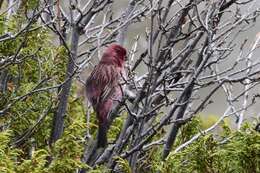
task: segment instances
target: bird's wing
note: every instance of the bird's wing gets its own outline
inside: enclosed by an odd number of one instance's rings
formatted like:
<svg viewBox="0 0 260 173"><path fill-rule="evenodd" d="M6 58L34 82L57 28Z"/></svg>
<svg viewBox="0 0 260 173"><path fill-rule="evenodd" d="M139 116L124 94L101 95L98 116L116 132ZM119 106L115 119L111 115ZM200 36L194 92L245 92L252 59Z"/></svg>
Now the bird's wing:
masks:
<svg viewBox="0 0 260 173"><path fill-rule="evenodd" d="M118 84L118 80L120 76L118 74L115 67L112 65L102 64L100 64L95 67L90 76L87 80L86 85L88 96L89 100L91 101L93 106L95 106L99 103L104 101L111 97L111 96L115 91L115 89Z"/></svg>
<svg viewBox="0 0 260 173"><path fill-rule="evenodd" d="M119 77L120 77L114 66L110 65L112 66L106 66L105 72L103 80L104 78L105 80L103 81L105 85L104 86L104 87L100 96L100 101L104 101L110 98L111 98L111 96L117 91L115 91L118 86Z"/></svg>

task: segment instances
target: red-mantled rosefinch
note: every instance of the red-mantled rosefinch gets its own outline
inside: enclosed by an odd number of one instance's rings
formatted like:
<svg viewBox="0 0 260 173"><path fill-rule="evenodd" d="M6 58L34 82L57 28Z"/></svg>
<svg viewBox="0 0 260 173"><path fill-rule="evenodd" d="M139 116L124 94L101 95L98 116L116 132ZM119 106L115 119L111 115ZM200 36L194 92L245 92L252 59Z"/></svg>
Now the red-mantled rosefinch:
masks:
<svg viewBox="0 0 260 173"><path fill-rule="evenodd" d="M105 51L99 64L95 67L93 71L90 75L86 82L86 94L88 99L91 103L96 114L98 120L99 126L97 138L97 147L103 147L107 145L108 116L111 111L118 103L122 98L122 90L119 83L121 76L125 73L124 68L124 64L126 56L126 49L121 46L117 44L111 44Z"/></svg>

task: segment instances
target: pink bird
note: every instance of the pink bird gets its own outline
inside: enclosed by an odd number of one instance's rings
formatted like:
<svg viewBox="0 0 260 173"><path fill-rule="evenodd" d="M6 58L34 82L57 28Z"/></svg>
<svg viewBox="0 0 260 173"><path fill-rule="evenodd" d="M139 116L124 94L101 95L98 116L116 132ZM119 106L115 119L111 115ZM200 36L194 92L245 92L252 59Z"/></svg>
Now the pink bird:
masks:
<svg viewBox="0 0 260 173"><path fill-rule="evenodd" d="M92 105L97 117L99 125L98 133L97 138L97 147L105 147L107 143L108 117L109 114L122 98L123 93L121 88L119 82L122 76L125 72L124 68L124 64L126 57L126 53L127 53L126 49L121 46L117 44L111 44L105 51L100 62L94 69L90 75L86 82L86 94L88 99Z"/></svg>

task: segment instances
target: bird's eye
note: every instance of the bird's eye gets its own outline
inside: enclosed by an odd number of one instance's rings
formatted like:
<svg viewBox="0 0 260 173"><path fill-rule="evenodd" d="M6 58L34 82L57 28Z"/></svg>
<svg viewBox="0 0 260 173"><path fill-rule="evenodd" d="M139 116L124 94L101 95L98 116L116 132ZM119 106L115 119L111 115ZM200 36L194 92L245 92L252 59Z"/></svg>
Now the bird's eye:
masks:
<svg viewBox="0 0 260 173"><path fill-rule="evenodd" d="M119 49L115 49L115 50L117 53L121 53L121 50Z"/></svg>

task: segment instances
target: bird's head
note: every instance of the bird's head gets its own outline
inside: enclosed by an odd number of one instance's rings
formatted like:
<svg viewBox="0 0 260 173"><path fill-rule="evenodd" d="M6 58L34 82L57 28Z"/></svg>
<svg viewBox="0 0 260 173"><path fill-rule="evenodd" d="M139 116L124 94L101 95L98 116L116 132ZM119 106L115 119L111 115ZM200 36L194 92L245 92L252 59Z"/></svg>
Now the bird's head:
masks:
<svg viewBox="0 0 260 173"><path fill-rule="evenodd" d="M118 44L112 44L110 45L106 48L106 49L104 53L101 61L105 63L115 63L119 66L122 67L126 59L126 55L127 53L126 49L121 46Z"/></svg>

